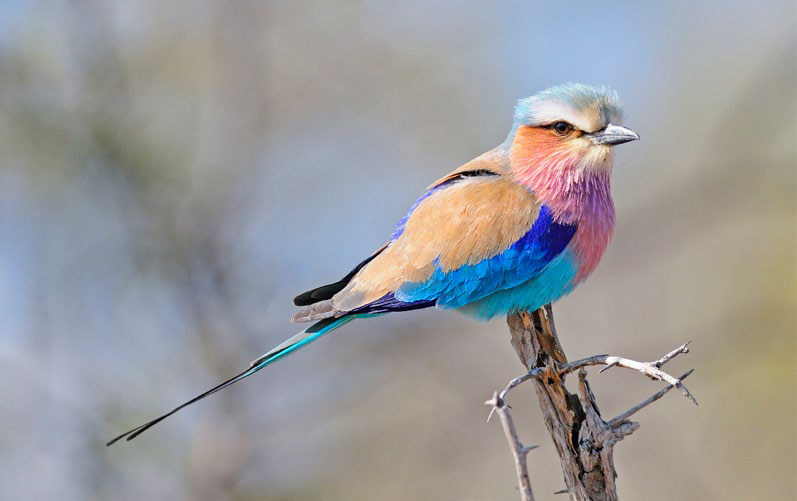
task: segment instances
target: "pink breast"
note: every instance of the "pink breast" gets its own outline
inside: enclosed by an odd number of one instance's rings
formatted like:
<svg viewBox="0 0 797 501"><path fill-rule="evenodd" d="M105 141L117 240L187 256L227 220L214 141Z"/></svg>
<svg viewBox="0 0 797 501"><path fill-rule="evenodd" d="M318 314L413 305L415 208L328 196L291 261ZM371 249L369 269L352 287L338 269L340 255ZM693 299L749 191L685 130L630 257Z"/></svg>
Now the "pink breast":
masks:
<svg viewBox="0 0 797 501"><path fill-rule="evenodd" d="M583 281L593 272L604 253L612 236L614 221L614 212L612 207L611 213L607 212L593 217L589 217L578 222L578 228L569 245L579 264L579 271L576 277L576 283Z"/></svg>

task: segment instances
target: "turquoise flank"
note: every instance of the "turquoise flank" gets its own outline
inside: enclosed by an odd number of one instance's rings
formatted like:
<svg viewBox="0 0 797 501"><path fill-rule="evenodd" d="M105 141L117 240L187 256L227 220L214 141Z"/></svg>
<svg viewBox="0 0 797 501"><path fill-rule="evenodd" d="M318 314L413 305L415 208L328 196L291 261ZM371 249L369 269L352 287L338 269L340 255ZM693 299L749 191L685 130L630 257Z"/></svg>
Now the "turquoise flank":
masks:
<svg viewBox="0 0 797 501"><path fill-rule="evenodd" d="M458 311L471 315L486 321L496 315L504 315L516 311L532 311L567 294L573 289L578 269L575 258L569 248L557 256L535 277L515 287L498 291L483 298L458 308Z"/></svg>

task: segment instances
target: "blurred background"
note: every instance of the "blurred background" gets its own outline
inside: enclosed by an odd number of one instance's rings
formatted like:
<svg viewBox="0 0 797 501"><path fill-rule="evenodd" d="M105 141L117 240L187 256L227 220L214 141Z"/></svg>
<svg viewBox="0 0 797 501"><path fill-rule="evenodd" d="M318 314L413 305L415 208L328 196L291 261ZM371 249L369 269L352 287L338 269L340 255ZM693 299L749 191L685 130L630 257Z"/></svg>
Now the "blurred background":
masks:
<svg viewBox="0 0 797 501"><path fill-rule="evenodd" d="M485 399L522 371L501 318L482 325L452 312L422 311L355 323L262 373L172 417L135 441L106 448L104 442L227 378L299 329L289 323L294 294L338 278L384 242L397 220L430 182L505 139L515 100L565 80L610 85L624 98L628 123L643 139L618 149L613 188L619 218L613 243L592 279L554 307L560 336L570 359L606 352L650 361L691 338L692 352L667 366L673 375L696 367L688 382L701 406L673 393L637 416L643 427L616 448L620 493L625 499L795 499L795 460L795 188L795 7L793 1L653 2L405 2L42 1L2 0L0 9L0 499L517 500L512 458L498 422L486 423ZM565 485L531 387L521 387L510 396L522 440L542 445L531 454L530 469L537 498L549 499ZM631 371L590 372L607 420L662 387Z"/></svg>

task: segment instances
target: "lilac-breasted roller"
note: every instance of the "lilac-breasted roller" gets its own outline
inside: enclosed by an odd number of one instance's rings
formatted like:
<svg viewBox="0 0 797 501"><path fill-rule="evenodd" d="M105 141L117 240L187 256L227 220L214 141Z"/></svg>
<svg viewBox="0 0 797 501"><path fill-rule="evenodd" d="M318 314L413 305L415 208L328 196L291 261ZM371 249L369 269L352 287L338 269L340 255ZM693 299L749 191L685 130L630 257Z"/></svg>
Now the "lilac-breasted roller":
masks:
<svg viewBox="0 0 797 501"><path fill-rule="evenodd" d="M603 254L612 234L615 216L610 190L610 177L613 161L613 146L638 139L638 135L622 125L622 110L617 94L607 89L577 84L563 84L518 101L511 130L504 142L433 183L398 223L388 242L337 282L302 293L293 300L301 309L292 317L294 322L314 322L311 326L258 358L243 372L169 412L112 440L108 445L126 436L128 441L179 410L246 377L354 319L423 308L454 309L481 319L522 311L532 311L567 294L591 274Z"/></svg>

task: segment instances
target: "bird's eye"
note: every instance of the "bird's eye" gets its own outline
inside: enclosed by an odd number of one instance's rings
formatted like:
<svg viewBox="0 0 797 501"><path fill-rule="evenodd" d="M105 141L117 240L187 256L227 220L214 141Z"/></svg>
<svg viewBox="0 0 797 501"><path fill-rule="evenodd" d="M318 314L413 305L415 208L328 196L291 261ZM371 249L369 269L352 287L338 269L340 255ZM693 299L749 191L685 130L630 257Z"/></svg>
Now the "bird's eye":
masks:
<svg viewBox="0 0 797 501"><path fill-rule="evenodd" d="M573 130L573 126L567 122L561 121L555 123L550 127L559 135L564 136L568 134Z"/></svg>

